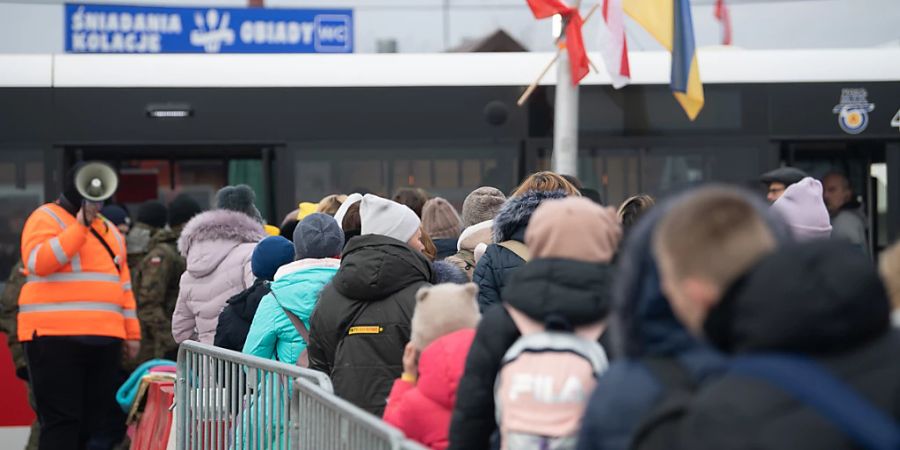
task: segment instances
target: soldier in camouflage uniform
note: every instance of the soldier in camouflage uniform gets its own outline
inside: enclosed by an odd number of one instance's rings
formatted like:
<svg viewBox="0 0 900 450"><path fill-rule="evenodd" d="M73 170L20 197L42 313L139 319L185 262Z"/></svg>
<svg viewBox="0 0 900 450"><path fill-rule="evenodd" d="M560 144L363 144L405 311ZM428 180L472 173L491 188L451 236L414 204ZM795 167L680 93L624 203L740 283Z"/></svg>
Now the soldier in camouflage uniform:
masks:
<svg viewBox="0 0 900 450"><path fill-rule="evenodd" d="M187 195L180 195L169 205L168 218L171 228L158 231L153 236L147 253L136 267L132 277L134 289L138 304L137 314L141 324L142 334L141 350L135 361L135 366L154 358L176 359L177 345L172 337L171 320L177 299L180 279L186 267L186 262L177 249L177 240L185 223L202 210L198 204Z"/></svg>
<svg viewBox="0 0 900 450"><path fill-rule="evenodd" d="M166 226L167 220L167 209L163 204L157 201L147 201L141 205L138 209L135 222L126 237L126 245L128 256L128 265L132 275L148 253L152 245L154 245L153 238L159 232ZM139 296L139 292L135 290L134 294Z"/></svg>
<svg viewBox="0 0 900 450"><path fill-rule="evenodd" d="M0 332L7 334L9 348L12 355L17 376L26 382L30 402L34 410L34 401L28 378L26 360L23 347L17 336L17 319L19 294L26 280L23 270L22 262L20 260L12 269L0 299ZM36 419L32 424L29 438L26 450L37 449L40 429L38 421Z"/></svg>

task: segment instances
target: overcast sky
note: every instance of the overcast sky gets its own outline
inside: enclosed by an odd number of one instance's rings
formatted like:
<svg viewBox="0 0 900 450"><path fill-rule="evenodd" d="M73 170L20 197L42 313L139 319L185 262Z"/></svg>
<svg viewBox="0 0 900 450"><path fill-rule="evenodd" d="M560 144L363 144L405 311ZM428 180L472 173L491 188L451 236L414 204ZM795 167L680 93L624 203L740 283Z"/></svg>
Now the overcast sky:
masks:
<svg viewBox="0 0 900 450"><path fill-rule="evenodd" d="M499 28L506 30L530 50L552 51L551 26L549 20L536 21L531 15L524 0L449 0L449 14L445 14L444 0L266 0L266 5L272 7L347 7L355 9L356 52L375 52L378 40L396 40L399 52L439 52L470 39L484 36ZM886 45L900 46L900 0L729 0L734 30L734 46L751 49L876 47ZM63 51L63 3L56 0L0 0L0 53L57 53ZM711 46L720 43L721 28L713 16L713 0L694 0L692 10L698 47ZM93 0L88 3L121 3L177 6L245 6L246 0L141 0L119 1ZM633 22L628 23L630 51L659 50L659 46ZM589 23L585 30L585 40L590 50L597 50L597 28ZM586 11L592 2L584 0L582 9Z"/></svg>

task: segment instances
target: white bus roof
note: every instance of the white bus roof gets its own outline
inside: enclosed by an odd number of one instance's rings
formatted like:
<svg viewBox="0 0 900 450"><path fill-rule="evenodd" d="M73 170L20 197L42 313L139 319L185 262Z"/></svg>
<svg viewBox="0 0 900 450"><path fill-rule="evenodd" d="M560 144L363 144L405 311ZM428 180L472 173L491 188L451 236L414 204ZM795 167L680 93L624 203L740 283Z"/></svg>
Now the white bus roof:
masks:
<svg viewBox="0 0 900 450"><path fill-rule="evenodd" d="M339 55L272 54L208 55L189 54L135 55L84 54L0 55L0 87L381 87L422 86L524 86L530 84L554 55L548 53L442 53L438 54L361 54ZM900 48L805 50L750 50L710 48L699 50L701 77L706 84L727 83L776 83L900 81ZM669 83L670 55L664 52L633 52L629 54L633 84L665 84ZM593 72L582 83L589 85L608 85L611 81L605 72ZM550 70L542 85L556 84L555 70ZM590 57L602 71L603 67L599 53L591 52Z"/></svg>

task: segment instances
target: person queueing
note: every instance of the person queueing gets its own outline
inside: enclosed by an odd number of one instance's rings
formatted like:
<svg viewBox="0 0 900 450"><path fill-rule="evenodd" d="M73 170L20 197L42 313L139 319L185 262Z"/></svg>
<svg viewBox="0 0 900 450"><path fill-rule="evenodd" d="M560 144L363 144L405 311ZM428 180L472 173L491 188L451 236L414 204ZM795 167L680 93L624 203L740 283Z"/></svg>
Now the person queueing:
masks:
<svg viewBox="0 0 900 450"><path fill-rule="evenodd" d="M82 448L90 439L94 448L109 448L95 437L113 435L124 425L105 413L115 408L115 395L123 350L128 358L134 358L139 350L141 337L123 237L115 225L99 216L99 204L84 201L75 184L77 165L66 175L63 193L56 202L45 204L33 212L25 223L22 238L22 253L27 277L19 298L18 337L24 344L41 430L39 448L58 450Z"/></svg>
<svg viewBox="0 0 900 450"><path fill-rule="evenodd" d="M255 280L251 267L252 252L259 242L266 237L260 213L254 204L255 194L248 185L225 186L216 193L216 209L196 215L185 226L178 241L179 252L186 258L186 270L180 280L178 297L172 317L172 334L176 344L190 339L213 345L219 317L228 299L251 286Z"/></svg>
<svg viewBox="0 0 900 450"><path fill-rule="evenodd" d="M303 219L295 231L293 245L289 244L291 258L274 273L271 292L263 297L250 326L242 351L252 355L307 367L308 361L306 349L309 336L309 321L322 290L331 280L340 266L339 256L344 246L344 236L333 217L323 213L315 213Z"/></svg>
<svg viewBox="0 0 900 450"><path fill-rule="evenodd" d="M182 193L170 203L167 213L168 229L160 229L152 236L147 253L135 268L133 282L139 307L138 314L143 333L141 351L135 363L136 366L151 359L160 358L175 360L177 356L177 346L171 334L171 321L178 295L180 278L186 269L186 260L177 250L177 241L186 223L202 211L200 205L188 195Z"/></svg>
<svg viewBox="0 0 900 450"><path fill-rule="evenodd" d="M360 203L361 236L352 238L344 249L339 271L324 289L310 320L310 338L308 349L310 368L330 374L335 394L373 414L381 417L394 380L401 375L404 349L410 338L410 326L417 290L433 280L433 268L422 252L420 220L410 208L373 195L366 195Z"/></svg>
<svg viewBox="0 0 900 450"><path fill-rule="evenodd" d="M480 318L477 302L477 286L472 283L463 285L445 284L421 288L416 295L417 301L412 322L412 334L403 354L403 374L394 382L383 419L403 431L406 436L432 449L443 450L448 446L451 415L456 399L457 386L464 371L467 354L475 335L475 329Z"/></svg>

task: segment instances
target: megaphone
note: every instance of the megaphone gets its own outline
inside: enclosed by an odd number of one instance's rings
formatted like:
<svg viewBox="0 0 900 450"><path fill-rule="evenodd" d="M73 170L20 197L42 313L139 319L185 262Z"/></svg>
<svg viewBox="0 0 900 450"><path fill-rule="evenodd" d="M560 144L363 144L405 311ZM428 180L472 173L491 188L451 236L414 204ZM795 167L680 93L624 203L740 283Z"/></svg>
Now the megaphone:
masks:
<svg viewBox="0 0 900 450"><path fill-rule="evenodd" d="M102 202L113 196L117 189L118 185L118 177L113 168L107 164L99 162L91 162L84 165L76 172L74 182L75 186L77 190L85 200L93 202Z"/></svg>

